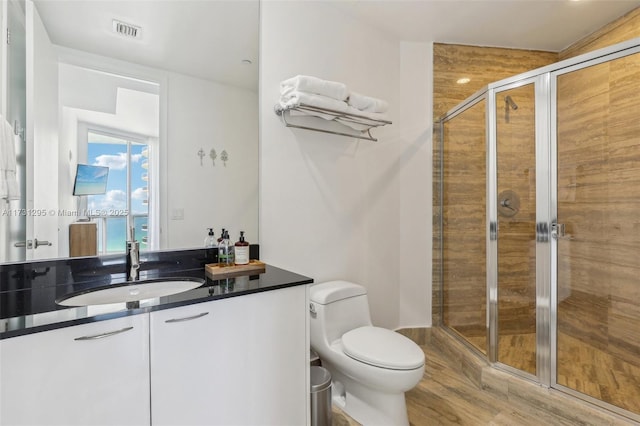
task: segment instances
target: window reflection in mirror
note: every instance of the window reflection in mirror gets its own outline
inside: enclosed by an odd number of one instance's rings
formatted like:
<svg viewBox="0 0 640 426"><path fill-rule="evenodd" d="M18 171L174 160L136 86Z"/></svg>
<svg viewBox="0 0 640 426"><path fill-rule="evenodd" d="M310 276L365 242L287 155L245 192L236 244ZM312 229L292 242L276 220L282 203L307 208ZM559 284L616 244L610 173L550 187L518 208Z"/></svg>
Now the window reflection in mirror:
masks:
<svg viewBox="0 0 640 426"><path fill-rule="evenodd" d="M118 130L113 130L113 136L89 130L88 135L87 163L109 168L108 183L104 194L96 194L87 196L87 216L97 224L98 234L98 254L110 254L124 251L127 238L127 229L134 229L134 236L140 243L141 250L146 250L153 246L158 227L150 228L149 217L157 213L150 206L149 200L156 196L155 186L148 183L154 179L149 170L151 146L143 142L136 141L123 135L116 135Z"/></svg>

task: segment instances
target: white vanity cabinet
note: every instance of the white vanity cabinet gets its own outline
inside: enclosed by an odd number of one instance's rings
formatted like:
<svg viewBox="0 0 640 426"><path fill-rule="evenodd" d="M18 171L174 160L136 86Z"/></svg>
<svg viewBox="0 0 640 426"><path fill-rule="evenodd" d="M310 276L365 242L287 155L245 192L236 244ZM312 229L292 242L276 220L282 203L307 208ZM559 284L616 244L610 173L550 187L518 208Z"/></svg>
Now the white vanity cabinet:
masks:
<svg viewBox="0 0 640 426"><path fill-rule="evenodd" d="M0 425L141 425L150 424L148 314L130 316L58 329L0 340Z"/></svg>
<svg viewBox="0 0 640 426"><path fill-rule="evenodd" d="M306 286L297 286L152 312L150 318L152 424L158 425L307 425L308 383L308 359Z"/></svg>

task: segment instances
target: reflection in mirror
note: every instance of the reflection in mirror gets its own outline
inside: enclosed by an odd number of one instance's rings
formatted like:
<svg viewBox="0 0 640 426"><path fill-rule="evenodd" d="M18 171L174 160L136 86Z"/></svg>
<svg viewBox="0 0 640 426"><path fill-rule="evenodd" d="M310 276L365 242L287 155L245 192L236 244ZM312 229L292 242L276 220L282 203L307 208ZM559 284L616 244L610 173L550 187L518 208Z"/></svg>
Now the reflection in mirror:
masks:
<svg viewBox="0 0 640 426"><path fill-rule="evenodd" d="M132 227L143 249L156 250L202 247L208 228L213 227L218 238L221 228L228 229L234 241L243 230L249 242L258 243L258 97L257 93L259 1L202 1L190 0L148 1L10 0L2 5L9 26L22 26L23 42L10 45L1 75L10 87L2 95L2 116L13 127L25 128L15 139L17 167L25 170L19 177L20 195L18 200L0 199L0 262L123 252ZM78 164L108 167L108 184L103 194L74 195ZM22 102L26 117L18 117Z"/></svg>

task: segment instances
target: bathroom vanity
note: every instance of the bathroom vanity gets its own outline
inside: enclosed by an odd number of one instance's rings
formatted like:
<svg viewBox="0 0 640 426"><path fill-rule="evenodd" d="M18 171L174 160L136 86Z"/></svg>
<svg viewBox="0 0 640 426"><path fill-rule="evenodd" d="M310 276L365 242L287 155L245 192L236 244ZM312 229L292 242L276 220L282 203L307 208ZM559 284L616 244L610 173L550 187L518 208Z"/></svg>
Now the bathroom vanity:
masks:
<svg viewBox="0 0 640 426"><path fill-rule="evenodd" d="M267 265L265 273L256 276L214 281L204 275L204 251L192 250L152 255L143 260L141 279L182 277L202 280L203 286L177 294L140 302L140 306L128 309L123 304L65 307L54 303L69 292L80 292L122 283L124 271L117 260L90 269L78 263L94 262L97 258L77 259L0 266L2 318L0 322L0 424L85 424L153 425L308 424L309 389L308 295L309 278Z"/></svg>

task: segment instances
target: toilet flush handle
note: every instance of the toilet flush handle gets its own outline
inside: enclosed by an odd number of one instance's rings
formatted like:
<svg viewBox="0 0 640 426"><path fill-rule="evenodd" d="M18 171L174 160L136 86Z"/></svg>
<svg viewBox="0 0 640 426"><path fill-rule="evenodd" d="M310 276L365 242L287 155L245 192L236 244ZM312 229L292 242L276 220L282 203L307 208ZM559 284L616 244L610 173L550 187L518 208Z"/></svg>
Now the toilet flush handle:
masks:
<svg viewBox="0 0 640 426"><path fill-rule="evenodd" d="M313 303L310 303L309 306L310 313L314 316L316 315L316 311L315 306Z"/></svg>

